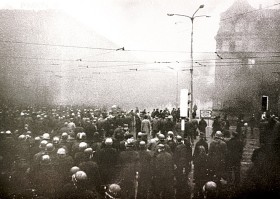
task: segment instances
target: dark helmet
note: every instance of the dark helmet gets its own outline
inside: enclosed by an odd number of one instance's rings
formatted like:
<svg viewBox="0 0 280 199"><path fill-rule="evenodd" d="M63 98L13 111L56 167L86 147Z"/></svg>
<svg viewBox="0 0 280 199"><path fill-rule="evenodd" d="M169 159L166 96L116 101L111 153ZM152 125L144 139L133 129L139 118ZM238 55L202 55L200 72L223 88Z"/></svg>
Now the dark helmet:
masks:
<svg viewBox="0 0 280 199"><path fill-rule="evenodd" d="M121 198L121 189L120 185L116 184L110 184L105 193L107 198L113 199L117 199Z"/></svg>

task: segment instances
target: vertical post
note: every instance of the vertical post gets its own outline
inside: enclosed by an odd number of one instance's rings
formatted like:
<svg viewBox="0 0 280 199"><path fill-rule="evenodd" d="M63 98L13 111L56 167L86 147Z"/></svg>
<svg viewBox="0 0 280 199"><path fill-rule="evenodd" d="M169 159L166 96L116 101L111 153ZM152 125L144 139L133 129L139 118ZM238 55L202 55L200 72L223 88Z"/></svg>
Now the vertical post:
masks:
<svg viewBox="0 0 280 199"><path fill-rule="evenodd" d="M176 90L176 109L177 109L179 105L178 104L178 70L177 72L177 77Z"/></svg>
<svg viewBox="0 0 280 199"><path fill-rule="evenodd" d="M189 113L190 118L192 118L193 106L193 25L194 17L190 18L191 20L192 27L191 28L191 56L190 54L191 58L191 67L190 71L191 79L191 86L190 91L191 95L190 110L190 115Z"/></svg>

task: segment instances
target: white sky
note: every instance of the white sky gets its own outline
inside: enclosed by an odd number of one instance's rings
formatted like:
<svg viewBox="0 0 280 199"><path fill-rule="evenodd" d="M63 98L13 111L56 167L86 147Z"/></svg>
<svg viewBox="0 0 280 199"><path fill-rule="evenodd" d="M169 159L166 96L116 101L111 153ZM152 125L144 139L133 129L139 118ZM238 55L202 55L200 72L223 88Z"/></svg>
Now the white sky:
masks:
<svg viewBox="0 0 280 199"><path fill-rule="evenodd" d="M197 18L194 22L194 57L196 57L196 53L203 52L215 52L216 46L215 37L219 27L219 18L221 13L227 10L235 0L0 0L0 9L24 9L33 10L56 9L60 10L72 16L88 27L114 43L120 47L124 47L128 50L149 50L176 51L186 51L186 54L174 54L163 53L159 56L152 53L141 53L136 56L144 61L153 60L161 60L160 61L189 59L190 45L191 22L188 18L175 16L171 17L167 16L167 13L174 13L186 15L191 15L203 3L205 7L197 12L197 15L210 15L210 18ZM263 8L280 2L280 0L247 0L251 5L257 9L261 3ZM214 74L214 67L211 67L211 74ZM102 48L102 46L93 46L98 47Z"/></svg>
<svg viewBox="0 0 280 199"><path fill-rule="evenodd" d="M168 17L166 13L174 13L190 15L197 9L199 5L204 4L205 6L203 9L199 10L198 15L210 15L212 18L199 18L195 20L194 27L194 51L215 51L215 42L214 37L218 29L220 13L226 10L232 4L234 0L0 0L0 9L57 9L62 10L73 16L83 23L117 44L128 49L167 50L186 50L190 48L189 42L190 38L191 23L189 19L184 17ZM252 6L258 8L260 3L264 7L279 2L280 0L247 0Z"/></svg>

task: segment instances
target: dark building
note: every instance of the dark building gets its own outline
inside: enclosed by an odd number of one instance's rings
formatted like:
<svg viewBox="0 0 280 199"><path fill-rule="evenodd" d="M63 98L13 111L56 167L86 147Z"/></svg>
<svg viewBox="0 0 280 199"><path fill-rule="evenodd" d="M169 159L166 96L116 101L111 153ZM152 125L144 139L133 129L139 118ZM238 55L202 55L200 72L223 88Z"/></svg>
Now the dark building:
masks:
<svg viewBox="0 0 280 199"><path fill-rule="evenodd" d="M221 14L220 25L216 38L216 46L217 56L215 72L215 87L216 91L214 97L213 110L228 114L233 114L237 116L241 114L248 115L254 113L258 116L267 109L276 114L280 115L280 99L279 95L280 79L280 10L272 6L262 8L260 4L259 9L255 9L245 0L236 0L230 8ZM265 102L268 98L268 103Z"/></svg>

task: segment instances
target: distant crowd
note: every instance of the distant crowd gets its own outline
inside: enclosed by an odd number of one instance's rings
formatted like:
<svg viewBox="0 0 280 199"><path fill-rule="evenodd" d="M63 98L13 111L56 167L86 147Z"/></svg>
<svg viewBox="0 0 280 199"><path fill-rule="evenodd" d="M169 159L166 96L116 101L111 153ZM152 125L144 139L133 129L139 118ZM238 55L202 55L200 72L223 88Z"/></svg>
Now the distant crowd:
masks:
<svg viewBox="0 0 280 199"><path fill-rule="evenodd" d="M100 109L71 107L50 108L46 107L13 107L3 106L0 110L0 167L1 171L0 186L0 198L141 198L250 198L256 195L271 196L278 196L280 187L279 156L279 137L280 125L277 117L266 114L258 124L253 115L248 121L238 118L236 129L230 129L231 125L226 117L216 116L211 127L212 131L210 138L206 136L208 125L204 119L186 118L184 130L181 130L180 110L174 108L170 111L155 109L151 112L137 109L126 113L114 105L110 111ZM245 176L241 176L241 162L244 149L247 139L259 139L260 147L255 149L251 158L253 164L248 170Z"/></svg>

